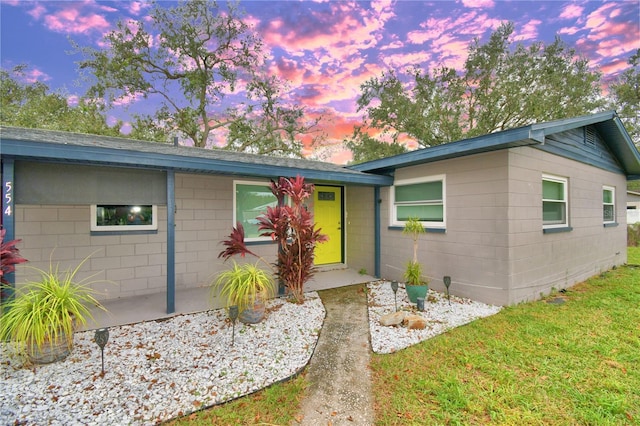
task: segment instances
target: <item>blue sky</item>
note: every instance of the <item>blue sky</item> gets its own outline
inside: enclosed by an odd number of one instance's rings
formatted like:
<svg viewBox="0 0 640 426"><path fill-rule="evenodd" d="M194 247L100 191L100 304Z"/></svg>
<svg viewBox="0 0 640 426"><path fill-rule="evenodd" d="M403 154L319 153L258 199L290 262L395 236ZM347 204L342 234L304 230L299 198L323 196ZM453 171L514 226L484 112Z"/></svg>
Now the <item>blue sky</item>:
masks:
<svg viewBox="0 0 640 426"><path fill-rule="evenodd" d="M337 143L352 132L354 124L361 123L362 115L355 110L360 84L390 68L398 70L417 63L426 70L441 65L460 68L466 57L467 47L475 36L484 41L503 22L510 21L515 24L514 39L526 45L536 41L551 43L557 35L567 44L589 59L592 68L603 72L606 82L616 78L627 66L627 60L640 46L640 1L523 1L461 0L457 1L373 1L242 1L241 6L246 12L245 18L264 41L270 56L270 71L290 82L289 100L305 106L308 114L323 114L329 144ZM83 94L86 86L77 84L79 77L75 62L82 58L72 54L71 39L83 46L99 47L104 34L113 29L117 20L145 20L150 6L148 2L112 1L30 1L0 0L1 28L0 63L5 70L22 63L29 66L28 79L43 81L55 90L63 90L71 100ZM132 99L131 110L148 110L154 107L139 99ZM126 121L128 112L118 110L111 113Z"/></svg>

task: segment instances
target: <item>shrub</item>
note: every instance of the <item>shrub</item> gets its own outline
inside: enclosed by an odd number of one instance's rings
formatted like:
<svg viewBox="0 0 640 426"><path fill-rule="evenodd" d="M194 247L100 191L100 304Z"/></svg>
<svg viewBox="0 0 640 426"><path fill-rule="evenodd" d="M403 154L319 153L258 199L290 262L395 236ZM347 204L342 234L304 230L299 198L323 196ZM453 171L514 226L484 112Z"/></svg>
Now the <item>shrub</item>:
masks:
<svg viewBox="0 0 640 426"><path fill-rule="evenodd" d="M297 175L296 179L280 177L277 182L271 181L270 187L279 202L275 208L267 207L267 212L257 218L262 236L267 236L278 242L278 259L274 269L276 275L283 283L289 294L296 302L301 303L304 299L304 284L315 274L314 260L315 244L327 241L327 236L322 234L315 227L313 216L304 205L304 201L312 195L315 188L313 184L305 183L304 178ZM228 238L223 243L227 248L218 255L226 260L232 256L238 254L242 256L249 254L259 257L248 249L244 242L244 229L239 222ZM284 204L286 196L290 199L291 205Z"/></svg>

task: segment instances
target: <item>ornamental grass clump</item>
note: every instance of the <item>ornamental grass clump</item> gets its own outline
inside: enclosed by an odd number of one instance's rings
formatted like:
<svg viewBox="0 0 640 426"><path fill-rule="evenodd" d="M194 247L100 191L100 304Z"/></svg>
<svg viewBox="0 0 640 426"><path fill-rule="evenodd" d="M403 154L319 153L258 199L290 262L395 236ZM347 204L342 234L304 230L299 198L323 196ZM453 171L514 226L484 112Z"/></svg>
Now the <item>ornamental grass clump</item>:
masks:
<svg viewBox="0 0 640 426"><path fill-rule="evenodd" d="M326 241L328 237L320 233L320 229L316 229L312 214L304 207L304 201L312 195L315 188L313 184L305 183L304 178L297 175L296 179L280 177L277 182L271 181L270 187L278 202L276 207L267 207L267 212L257 218L259 226L260 235L269 237L278 243L278 252L277 261L273 269L276 276L284 285L288 294L295 302L300 303L304 302L304 284L315 274L314 255L316 244ZM264 259L249 250L244 241L244 229L239 222L228 238L223 243L227 248L218 255L226 260L237 254L244 256L250 254L257 257L270 266ZM290 201L290 206L284 202L287 197Z"/></svg>
<svg viewBox="0 0 640 426"><path fill-rule="evenodd" d="M71 349L73 341L73 333L77 327L86 325L89 320L94 320L89 307L93 306L106 310L97 300L90 285L96 281L89 281L96 275L77 281L76 276L79 270L90 257L86 257L76 268L67 270L61 273L58 266L51 263L48 270L33 268L41 275L39 280L29 282L4 304L4 310L0 323L0 340L13 342L16 353L27 356L31 361L38 362L38 353L44 349L64 346L66 350L65 357Z"/></svg>
<svg viewBox="0 0 640 426"><path fill-rule="evenodd" d="M239 264L234 261L232 268L221 273L214 284L213 289L220 289L220 296L225 298L228 306L237 306L240 314L246 309L254 306L256 300L265 300L274 294L274 284L271 275L267 272L263 270L256 264Z"/></svg>

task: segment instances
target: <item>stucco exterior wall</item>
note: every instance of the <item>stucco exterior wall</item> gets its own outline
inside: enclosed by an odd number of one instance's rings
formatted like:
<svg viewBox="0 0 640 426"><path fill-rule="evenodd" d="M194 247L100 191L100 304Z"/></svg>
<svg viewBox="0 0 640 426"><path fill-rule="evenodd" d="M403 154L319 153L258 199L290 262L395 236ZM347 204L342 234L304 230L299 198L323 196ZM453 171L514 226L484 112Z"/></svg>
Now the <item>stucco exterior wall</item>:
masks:
<svg viewBox="0 0 640 426"><path fill-rule="evenodd" d="M450 289L451 293L494 304L504 304L508 303L509 263L507 211L508 193L508 155L506 150L404 168L396 171L395 179L406 179L436 175L445 175L446 206L446 232L428 232L419 238L419 259L430 282L430 287L438 291L444 291L443 276L451 276L452 282ZM384 278L401 280L406 263L411 260L413 247L411 238L402 234L402 229L390 227L390 188L383 188L381 221L382 257L381 273Z"/></svg>
<svg viewBox="0 0 640 426"><path fill-rule="evenodd" d="M347 187L345 191L346 205L345 209L346 221L346 262L349 267L357 271L364 269L369 275L373 275L375 271L374 257L375 253L374 189L369 187Z"/></svg>
<svg viewBox="0 0 640 426"><path fill-rule="evenodd" d="M566 288L587 278L626 262L626 180L624 176L528 147L509 149L509 239L511 271L511 282L508 302L511 304L539 298L541 294L547 294L553 289ZM569 225L572 231L544 234L542 222L542 173L568 178L569 200ZM602 185L615 187L617 226L605 227L603 223Z"/></svg>

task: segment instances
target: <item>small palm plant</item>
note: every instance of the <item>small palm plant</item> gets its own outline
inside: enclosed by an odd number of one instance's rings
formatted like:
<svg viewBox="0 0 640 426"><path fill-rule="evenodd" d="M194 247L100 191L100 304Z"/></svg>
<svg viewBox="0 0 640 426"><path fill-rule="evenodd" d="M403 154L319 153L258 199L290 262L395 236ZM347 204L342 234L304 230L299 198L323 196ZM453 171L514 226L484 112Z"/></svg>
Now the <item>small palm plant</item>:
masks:
<svg viewBox="0 0 640 426"><path fill-rule="evenodd" d="M418 260L417 254L418 252L418 237L425 232L423 225L417 218L410 218L405 222L405 226L403 230L403 234L412 236L413 242L413 259L407 263L404 275L407 285L423 285L424 283L422 279L422 267Z"/></svg>

